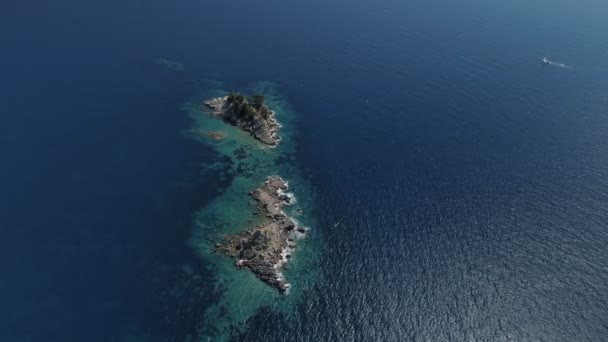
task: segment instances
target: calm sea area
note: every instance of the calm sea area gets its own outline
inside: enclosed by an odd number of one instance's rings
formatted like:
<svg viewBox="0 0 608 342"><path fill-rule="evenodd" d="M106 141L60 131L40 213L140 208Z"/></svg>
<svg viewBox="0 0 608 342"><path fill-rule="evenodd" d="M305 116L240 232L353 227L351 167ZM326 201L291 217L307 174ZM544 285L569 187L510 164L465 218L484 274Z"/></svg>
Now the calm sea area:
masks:
<svg viewBox="0 0 608 342"><path fill-rule="evenodd" d="M608 1L491 1L487 0L277 1L212 0L90 1L59 0L39 3L9 1L0 5L0 105L0 270L0 340L9 342L50 341L198 341L204 328L214 324L207 310L226 296L216 285L217 271L192 245L194 217L223 195L232 183L231 160L210 145L197 142L186 133L194 122L182 106L212 88L249 89L260 81L271 81L294 113L292 167L315 195L310 253L315 255L313 279L286 313L279 300L256 311L242 328L231 331L237 341L602 341L608 336L608 14ZM157 59L180 63L167 66Z"/></svg>

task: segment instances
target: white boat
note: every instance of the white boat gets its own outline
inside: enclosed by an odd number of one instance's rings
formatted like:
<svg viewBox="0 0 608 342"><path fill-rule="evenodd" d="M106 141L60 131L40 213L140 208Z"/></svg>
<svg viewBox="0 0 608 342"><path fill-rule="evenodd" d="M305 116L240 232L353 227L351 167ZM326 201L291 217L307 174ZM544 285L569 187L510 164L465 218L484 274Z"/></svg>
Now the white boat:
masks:
<svg viewBox="0 0 608 342"><path fill-rule="evenodd" d="M546 56L541 60L543 64L550 64L551 62L547 56Z"/></svg>

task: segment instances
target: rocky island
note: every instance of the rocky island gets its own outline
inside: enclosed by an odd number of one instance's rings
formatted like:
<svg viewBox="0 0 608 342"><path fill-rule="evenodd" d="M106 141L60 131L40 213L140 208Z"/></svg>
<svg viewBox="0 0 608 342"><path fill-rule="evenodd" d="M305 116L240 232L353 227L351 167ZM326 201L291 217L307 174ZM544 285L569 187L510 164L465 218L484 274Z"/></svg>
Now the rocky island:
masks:
<svg viewBox="0 0 608 342"><path fill-rule="evenodd" d="M286 192L288 188L288 183L278 176L269 176L262 186L248 193L257 201L256 215L263 219L259 224L240 233L228 236L225 241L216 245L216 250L235 258L237 268L245 267L252 271L258 278L282 292L286 292L290 285L285 280L281 271L284 265L290 258L296 247L296 240L304 236L308 229L300 226L282 210L284 206L293 204L295 200L292 194Z"/></svg>
<svg viewBox="0 0 608 342"><path fill-rule="evenodd" d="M277 132L280 126L274 116L274 112L264 103L264 96L259 94L253 95L251 99L247 99L244 95L237 93L231 93L227 96L212 99L204 102L204 105L211 110L211 114L221 118L226 122L238 127L245 131L249 132L254 138L270 146L276 146L280 139L277 134Z"/></svg>

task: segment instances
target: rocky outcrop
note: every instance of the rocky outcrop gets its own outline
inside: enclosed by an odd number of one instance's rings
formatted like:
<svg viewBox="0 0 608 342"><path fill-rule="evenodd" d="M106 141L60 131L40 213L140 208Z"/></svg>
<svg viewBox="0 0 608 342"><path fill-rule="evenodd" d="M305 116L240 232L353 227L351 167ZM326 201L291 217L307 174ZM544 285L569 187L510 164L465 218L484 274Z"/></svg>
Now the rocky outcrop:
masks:
<svg viewBox="0 0 608 342"><path fill-rule="evenodd" d="M289 184L278 176L271 176L266 179L265 184L249 193L257 202L257 215L263 217L262 223L241 233L229 236L224 241L216 246L217 250L235 258L237 267L249 268L258 278L282 292L286 292L290 286L284 278L281 270L296 249L296 240L304 236L307 228L298 226L297 222L284 213L283 207L295 203L295 198L287 192Z"/></svg>
<svg viewBox="0 0 608 342"><path fill-rule="evenodd" d="M251 102L241 94L233 93L227 96L212 99L204 102L204 105L210 110L212 115L222 118L226 122L238 127L245 131L250 133L254 138L269 146L276 146L280 140L278 133L280 126L275 117L274 113L268 106L264 104L264 98L260 95L255 95Z"/></svg>
<svg viewBox="0 0 608 342"><path fill-rule="evenodd" d="M222 131L200 131L199 134L204 137L205 137L214 141L220 141L224 140L225 136L225 133Z"/></svg>

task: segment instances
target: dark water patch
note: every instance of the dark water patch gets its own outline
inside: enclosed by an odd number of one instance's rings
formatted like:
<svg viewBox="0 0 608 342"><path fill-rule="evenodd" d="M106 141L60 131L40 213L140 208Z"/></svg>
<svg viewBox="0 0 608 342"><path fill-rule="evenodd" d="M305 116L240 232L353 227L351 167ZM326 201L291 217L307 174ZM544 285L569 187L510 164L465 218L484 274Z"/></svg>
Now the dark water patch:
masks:
<svg viewBox="0 0 608 342"><path fill-rule="evenodd" d="M7 310L2 313L1 331L6 340L91 341L122 341L127 335L184 336L196 326L189 316L199 316L193 310L209 298L198 294L197 303L170 322L164 321L179 311L175 304L158 294L173 286L183 264L192 264L192 274L206 276L207 272L188 247L193 210L214 198L218 175L214 173L201 178L199 161L214 158L213 152L189 141L180 132L191 124L178 109L180 103L192 90L182 77L159 72L151 59L130 64L123 61L110 67L88 71L86 82L77 62L74 69L52 70L61 81L35 84L25 99L22 93L10 111L14 114L2 118L4 128L12 132L7 144L0 145L3 160L2 183L9 197L3 197L0 209L0 219L7 230L2 240L2 266L11 276L0 283L2 299ZM205 288L203 280L191 288Z"/></svg>
<svg viewBox="0 0 608 342"><path fill-rule="evenodd" d="M151 260L150 265L155 267L147 278L152 281L145 287L147 302L144 307L145 313L142 321L143 335L152 340L167 341L183 341L190 336L196 336L201 329L200 320L207 306L213 303L218 294L209 280L213 277L213 270L207 267L194 253L187 243L191 237L192 214L199 208L210 202L217 195L216 187L227 187L231 181L230 177L226 177L223 182L218 180L220 174L225 174L225 170L219 170L201 177L200 169L197 165L186 185L180 184L178 188L163 196L162 205L167 213L159 222L167 228L166 233L157 237L155 241L162 241L163 256L157 260Z"/></svg>

